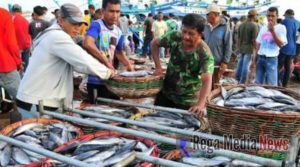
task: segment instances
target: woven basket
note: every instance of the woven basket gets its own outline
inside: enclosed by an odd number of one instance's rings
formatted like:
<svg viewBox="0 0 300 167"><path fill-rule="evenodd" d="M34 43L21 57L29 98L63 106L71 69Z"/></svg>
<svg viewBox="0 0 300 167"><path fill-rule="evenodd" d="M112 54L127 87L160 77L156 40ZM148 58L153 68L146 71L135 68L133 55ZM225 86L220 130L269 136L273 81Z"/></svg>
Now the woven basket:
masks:
<svg viewBox="0 0 300 167"><path fill-rule="evenodd" d="M156 76L136 77L123 77L119 75L107 81L106 82L106 86L109 90L115 94L120 97L129 98L137 98L150 97L154 96L161 90L163 78L162 76Z"/></svg>
<svg viewBox="0 0 300 167"><path fill-rule="evenodd" d="M222 135L226 134L230 134L237 138L241 138L243 134L248 134L255 139L259 139L259 135L268 135L274 138L289 138L293 135L299 135L300 129L300 114L279 114L265 111L261 110L254 110L236 109L228 107L217 106L210 101L221 94L221 89L219 88L212 91L208 98L207 106L208 114L207 114L212 132L212 133ZM300 96L299 94L284 88L268 86L263 86L263 87L277 90L282 92L290 96L299 100ZM237 87L245 88L246 86L238 85L240 86L225 86L224 88L227 90ZM250 86L255 86L253 85L247 85Z"/></svg>
<svg viewBox="0 0 300 167"><path fill-rule="evenodd" d="M47 125L50 124L60 123L61 121L53 119L43 118L34 118L30 119L26 119L22 121L17 122L7 126L3 129L2 129L0 133L3 135L5 135L9 136L9 134L18 128L24 125L34 123L39 123ZM42 165L42 162L45 160L39 160L41 161L31 163L31 164L24 165L24 167L38 167ZM83 136L83 132L79 128L75 127L73 127L77 129L77 131L78 137L79 137Z"/></svg>
<svg viewBox="0 0 300 167"><path fill-rule="evenodd" d="M117 137L123 137L125 138L139 141L143 143L148 147L154 147L153 152L152 150L151 156L155 157L159 157L159 150L155 144L152 140L138 137L132 136L118 132L114 131L100 131L93 134L89 134L82 136L79 138L72 140L65 144L60 146L56 149L55 148L54 152L59 152L67 146L79 141L87 141L91 140L95 138ZM142 162L136 167L153 167L154 165L154 164L147 162ZM49 158L43 162L43 166L46 167L51 167L51 165L49 162L52 160Z"/></svg>

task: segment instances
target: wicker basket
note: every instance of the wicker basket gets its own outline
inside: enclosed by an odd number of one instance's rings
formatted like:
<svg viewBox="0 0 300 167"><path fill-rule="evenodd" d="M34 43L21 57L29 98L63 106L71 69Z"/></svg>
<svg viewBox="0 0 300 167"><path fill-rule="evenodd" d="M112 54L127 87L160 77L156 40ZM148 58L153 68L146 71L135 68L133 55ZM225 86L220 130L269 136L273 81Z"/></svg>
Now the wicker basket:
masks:
<svg viewBox="0 0 300 167"><path fill-rule="evenodd" d="M127 98L139 98L155 96L161 89L162 85L163 77L161 76L156 76L136 77L123 77L119 75L111 79L106 82L106 85L109 90L115 94L120 97Z"/></svg>
<svg viewBox="0 0 300 167"><path fill-rule="evenodd" d="M234 108L218 106L210 101L221 94L221 89L219 88L212 91L208 98L207 104L207 108L208 112L207 114L212 132L214 134L222 135L226 134L230 134L237 138L241 138L245 133L258 140L260 135L267 135L273 138L289 138L293 135L299 135L300 129L300 114L280 114L259 110L234 109ZM282 92L290 96L299 100L300 96L299 94L284 88L268 86L264 86L262 87L274 89ZM245 88L246 86L241 85L237 86L232 85L223 87L227 90L237 87ZM253 85L247 85L250 86L255 86Z"/></svg>
<svg viewBox="0 0 300 167"><path fill-rule="evenodd" d="M93 134L89 134L82 136L79 138L72 140L65 144L60 146L56 149L55 148L54 152L59 152L67 146L79 141L87 141L91 140L95 138L117 137L123 137L125 138L139 141L143 143L148 147L154 147L153 152L152 150L151 156L158 157L159 157L159 150L155 144L152 140L138 137L132 136L118 132L114 131L100 131ZM142 162L136 167L153 167L154 165L154 164L147 162ZM51 162L51 160L49 157L43 164L44 167L51 167L51 164L48 162Z"/></svg>

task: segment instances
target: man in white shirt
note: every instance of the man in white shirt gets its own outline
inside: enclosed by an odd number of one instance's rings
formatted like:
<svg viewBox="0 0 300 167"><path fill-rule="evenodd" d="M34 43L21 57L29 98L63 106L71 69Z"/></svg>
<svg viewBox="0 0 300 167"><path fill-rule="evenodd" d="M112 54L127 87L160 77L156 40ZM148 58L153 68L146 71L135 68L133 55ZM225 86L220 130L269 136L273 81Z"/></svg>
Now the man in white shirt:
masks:
<svg viewBox="0 0 300 167"><path fill-rule="evenodd" d="M278 15L278 9L275 7L270 7L267 12L268 24L263 26L260 30L256 41L258 44L258 52L256 64L256 76L255 80L256 84L263 84L265 83L273 86L277 86L278 82L278 57L280 48L282 48L286 43L287 45L286 29L284 25L277 23Z"/></svg>
<svg viewBox="0 0 300 167"><path fill-rule="evenodd" d="M60 11L60 15L58 19L58 24L54 24L43 32L39 34L33 42L33 50L32 57L26 72L21 82L17 95L17 103L18 109L21 114L23 119L30 118L38 116L37 105L41 99L44 105L44 110L56 111L60 107L62 106L62 101L64 98L64 105L70 106L73 96L73 71L75 70L81 73L92 74L104 79L108 79L114 75L114 71L109 69L90 55L74 42L72 38L76 37L80 32L81 25L85 23L83 16L79 8L72 4L67 3L61 6Z"/></svg>
<svg viewBox="0 0 300 167"><path fill-rule="evenodd" d="M153 22L152 27L153 37L155 38L159 38L164 34L167 32L168 28L166 23L163 19L163 14L162 12L158 12L157 19L157 20ZM161 58L164 58L165 56L165 48L161 47L160 46L159 52L160 52L159 54Z"/></svg>

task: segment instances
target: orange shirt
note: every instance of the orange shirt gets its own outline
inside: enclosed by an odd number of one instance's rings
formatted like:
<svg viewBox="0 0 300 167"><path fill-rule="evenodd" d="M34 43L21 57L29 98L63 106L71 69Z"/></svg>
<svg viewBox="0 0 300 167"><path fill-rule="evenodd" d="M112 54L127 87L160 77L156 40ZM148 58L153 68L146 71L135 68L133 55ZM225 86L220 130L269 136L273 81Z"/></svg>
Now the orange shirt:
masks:
<svg viewBox="0 0 300 167"><path fill-rule="evenodd" d="M0 26L0 73L5 73L13 71L17 69L17 64L18 66L21 62L21 58L20 56L18 44L16 38L15 31L13 23L12 18L7 10L3 8L0 8L0 19L1 17Z"/></svg>

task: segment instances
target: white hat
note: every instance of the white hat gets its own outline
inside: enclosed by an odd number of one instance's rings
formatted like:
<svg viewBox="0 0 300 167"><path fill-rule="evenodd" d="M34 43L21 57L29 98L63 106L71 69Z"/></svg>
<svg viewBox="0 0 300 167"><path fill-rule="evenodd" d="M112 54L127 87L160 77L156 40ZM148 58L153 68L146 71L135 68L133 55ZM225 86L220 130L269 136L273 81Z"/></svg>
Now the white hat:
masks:
<svg viewBox="0 0 300 167"><path fill-rule="evenodd" d="M208 14L212 12L221 13L221 10L218 5L214 4L212 4L208 6L206 14L207 13Z"/></svg>

